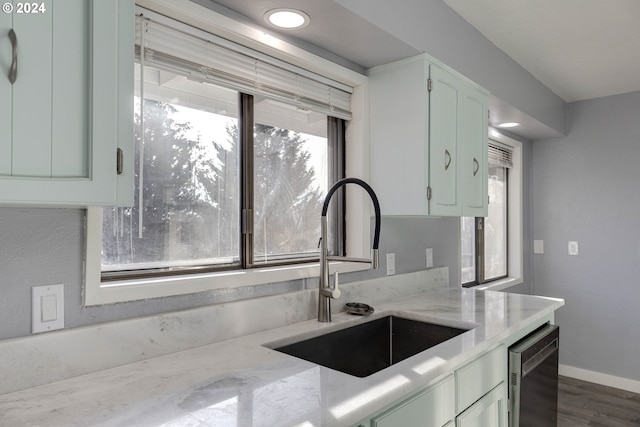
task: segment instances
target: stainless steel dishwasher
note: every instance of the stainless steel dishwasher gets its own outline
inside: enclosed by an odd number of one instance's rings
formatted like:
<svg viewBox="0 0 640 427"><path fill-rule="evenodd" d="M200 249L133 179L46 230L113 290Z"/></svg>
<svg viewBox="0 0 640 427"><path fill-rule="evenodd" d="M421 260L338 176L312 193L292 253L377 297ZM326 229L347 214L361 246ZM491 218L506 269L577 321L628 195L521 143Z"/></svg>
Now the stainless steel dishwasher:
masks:
<svg viewBox="0 0 640 427"><path fill-rule="evenodd" d="M538 329L509 348L509 379L510 383L509 392L509 427L557 427L558 393L558 370L559 326L548 324Z"/></svg>

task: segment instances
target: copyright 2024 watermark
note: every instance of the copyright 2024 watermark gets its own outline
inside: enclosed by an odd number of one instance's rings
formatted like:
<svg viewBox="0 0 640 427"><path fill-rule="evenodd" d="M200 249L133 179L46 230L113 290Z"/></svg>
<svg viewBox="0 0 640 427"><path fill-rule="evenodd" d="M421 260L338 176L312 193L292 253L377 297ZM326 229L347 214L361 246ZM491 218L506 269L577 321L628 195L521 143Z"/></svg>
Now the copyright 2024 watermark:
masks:
<svg viewBox="0 0 640 427"><path fill-rule="evenodd" d="M45 3L41 2L22 2L14 3L6 2L2 4L2 11L7 14L15 13L16 14L41 14L46 13L47 9Z"/></svg>

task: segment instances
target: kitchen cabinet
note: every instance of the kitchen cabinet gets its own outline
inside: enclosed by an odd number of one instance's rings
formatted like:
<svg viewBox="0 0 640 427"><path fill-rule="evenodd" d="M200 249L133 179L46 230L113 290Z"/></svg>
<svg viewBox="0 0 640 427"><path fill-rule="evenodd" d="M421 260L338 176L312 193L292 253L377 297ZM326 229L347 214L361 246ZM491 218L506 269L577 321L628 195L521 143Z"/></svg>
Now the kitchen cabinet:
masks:
<svg viewBox="0 0 640 427"><path fill-rule="evenodd" d="M133 198L133 73L134 17L132 0L104 1L68 0L63 2L46 0L26 8L27 3L13 2L12 13L0 14L0 203L9 205L76 206L130 204ZM121 174L117 170L117 157L127 159Z"/></svg>
<svg viewBox="0 0 640 427"><path fill-rule="evenodd" d="M507 350L504 346L500 346L495 349L482 355L455 371L456 391L456 412L460 413L506 379L507 367Z"/></svg>
<svg viewBox="0 0 640 427"><path fill-rule="evenodd" d="M454 404L454 381L453 376L449 376L448 378L439 384L430 388L423 392L377 416L371 419L371 427L394 427L398 426L411 427L438 426L444 426L450 423L453 419L455 415Z"/></svg>
<svg viewBox="0 0 640 427"><path fill-rule="evenodd" d="M446 66L424 54L370 69L370 136L371 182L380 200L383 215L414 216L486 216L488 199L487 155L488 131L488 92Z"/></svg>
<svg viewBox="0 0 640 427"><path fill-rule="evenodd" d="M504 344L475 357L460 367L439 383L416 394L356 425L358 427L393 427L397 426L418 427L447 427L455 425L457 427L507 427L507 389L505 385L507 370L507 349Z"/></svg>
<svg viewBox="0 0 640 427"><path fill-rule="evenodd" d="M468 409L461 414L456 419L455 427L507 427L507 390L504 381L493 390L475 403Z"/></svg>

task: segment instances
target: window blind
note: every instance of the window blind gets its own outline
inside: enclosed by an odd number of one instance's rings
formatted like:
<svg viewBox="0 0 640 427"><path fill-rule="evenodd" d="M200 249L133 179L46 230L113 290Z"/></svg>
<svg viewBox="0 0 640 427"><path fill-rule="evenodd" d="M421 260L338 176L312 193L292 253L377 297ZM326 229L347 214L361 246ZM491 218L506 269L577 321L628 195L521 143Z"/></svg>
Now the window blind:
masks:
<svg viewBox="0 0 640 427"><path fill-rule="evenodd" d="M136 16L136 56L146 64L185 76L190 79L221 86L253 95L259 95L289 104L301 109L314 111L347 120L351 120L350 103L353 88L346 85L271 57L190 26L173 22L162 22L164 18L149 11Z"/></svg>
<svg viewBox="0 0 640 427"><path fill-rule="evenodd" d="M509 168L513 168L512 154L512 150L496 141L489 140L488 145L488 161L489 165L493 166L497 166Z"/></svg>

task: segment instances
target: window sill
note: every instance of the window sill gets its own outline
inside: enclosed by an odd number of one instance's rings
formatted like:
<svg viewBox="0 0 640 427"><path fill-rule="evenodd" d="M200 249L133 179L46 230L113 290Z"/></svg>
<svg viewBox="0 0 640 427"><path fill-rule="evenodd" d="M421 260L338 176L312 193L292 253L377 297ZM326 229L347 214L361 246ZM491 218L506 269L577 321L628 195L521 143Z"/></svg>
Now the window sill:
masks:
<svg viewBox="0 0 640 427"><path fill-rule="evenodd" d="M470 289L482 290L501 291L520 284L524 282L521 277L507 277L502 279L496 280L489 283L485 283L485 284L473 287Z"/></svg>
<svg viewBox="0 0 640 427"><path fill-rule="evenodd" d="M100 305L162 297L189 294L224 288L234 288L303 279L319 276L319 263L309 263L286 266L281 266L217 272L213 273L176 276L160 278L116 281L103 283L98 280L86 281L85 306ZM330 263L331 272L343 273L368 270L371 266L361 263L336 261Z"/></svg>

